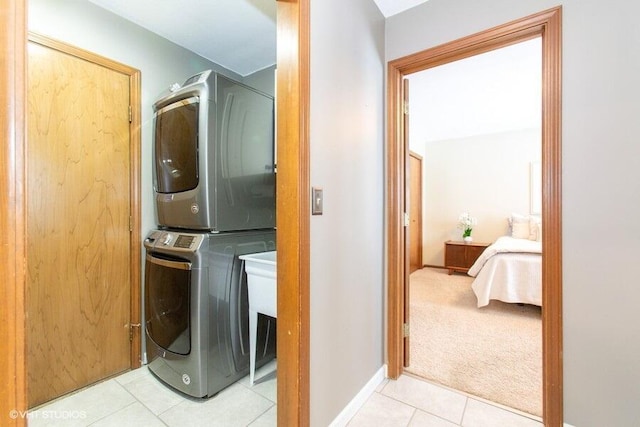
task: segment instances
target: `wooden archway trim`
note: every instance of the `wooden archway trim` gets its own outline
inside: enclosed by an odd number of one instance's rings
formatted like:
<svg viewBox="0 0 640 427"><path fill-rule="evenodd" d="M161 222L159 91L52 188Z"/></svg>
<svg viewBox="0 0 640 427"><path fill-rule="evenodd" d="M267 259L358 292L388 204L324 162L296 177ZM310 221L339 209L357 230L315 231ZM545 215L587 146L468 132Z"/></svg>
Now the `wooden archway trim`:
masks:
<svg viewBox="0 0 640 427"><path fill-rule="evenodd" d="M0 151L0 255L2 259L0 265L0 313L0 341L2 345L0 356L0 423L4 426L25 426L26 417L22 411L26 411L25 332L24 316L25 310L25 245L26 237L24 184L25 180L24 161L25 128L26 71L26 0L4 0L0 6L0 48L3 53L0 57L0 129L2 133Z"/></svg>
<svg viewBox="0 0 640 427"><path fill-rule="evenodd" d="M309 0L277 0L277 166L277 215L278 317L277 339L278 369L277 412L278 426L308 426L310 422L309 382L310 304L309 242L310 228L309 121L310 84L309 79Z"/></svg>
<svg viewBox="0 0 640 427"><path fill-rule="evenodd" d="M545 226L543 230L543 260L542 264L543 294L542 326L543 330L543 419L546 426L559 427L563 425L562 315L562 301L561 152L561 6L534 15L392 61L388 64L387 97L387 183L386 187L388 311L387 316L387 352L388 372L389 378L397 378L403 371L403 357L402 332L404 293L403 285L404 275L405 245L403 229L403 212L405 204L405 167L406 149L403 144L402 97L402 80L405 75L489 51L540 36L542 40L543 69L542 74L543 90L542 99L542 219Z"/></svg>

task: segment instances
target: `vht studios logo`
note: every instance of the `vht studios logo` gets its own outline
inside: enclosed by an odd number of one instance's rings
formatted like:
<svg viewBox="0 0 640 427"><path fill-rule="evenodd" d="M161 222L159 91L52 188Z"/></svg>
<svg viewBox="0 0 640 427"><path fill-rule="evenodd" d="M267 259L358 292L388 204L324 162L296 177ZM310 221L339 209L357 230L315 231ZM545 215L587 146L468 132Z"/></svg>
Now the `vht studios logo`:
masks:
<svg viewBox="0 0 640 427"><path fill-rule="evenodd" d="M68 410L39 410L31 412L27 411L14 410L16 409L9 411L9 417L13 419L23 418L30 419L64 419L68 420L73 419L86 419L86 411Z"/></svg>

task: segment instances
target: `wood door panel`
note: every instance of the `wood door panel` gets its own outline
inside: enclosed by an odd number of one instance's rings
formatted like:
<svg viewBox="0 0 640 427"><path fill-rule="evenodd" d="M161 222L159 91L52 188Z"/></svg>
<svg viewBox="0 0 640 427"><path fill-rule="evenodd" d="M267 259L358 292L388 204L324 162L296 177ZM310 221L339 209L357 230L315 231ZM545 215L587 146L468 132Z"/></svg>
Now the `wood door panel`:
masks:
<svg viewBox="0 0 640 427"><path fill-rule="evenodd" d="M410 152L410 208L409 212L410 226L410 242L409 246L410 268L410 274L415 271L423 267L422 254L422 157L414 153Z"/></svg>
<svg viewBox="0 0 640 427"><path fill-rule="evenodd" d="M30 42L28 48L27 236L27 339L28 399L31 407L127 369L130 365L129 321L130 317L130 240L129 77L76 57Z"/></svg>

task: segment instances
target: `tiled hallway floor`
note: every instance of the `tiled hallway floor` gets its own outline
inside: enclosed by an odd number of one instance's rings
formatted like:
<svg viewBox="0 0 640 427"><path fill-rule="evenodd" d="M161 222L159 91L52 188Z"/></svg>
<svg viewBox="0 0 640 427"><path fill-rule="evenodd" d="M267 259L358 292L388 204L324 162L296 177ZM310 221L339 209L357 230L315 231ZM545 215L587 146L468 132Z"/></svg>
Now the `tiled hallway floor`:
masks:
<svg viewBox="0 0 640 427"><path fill-rule="evenodd" d="M403 375L397 381L385 379L348 424L348 427L407 427L454 427L458 426L469 427L542 427L542 423L519 414L484 402L480 400L452 390L438 386L413 376Z"/></svg>
<svg viewBox="0 0 640 427"><path fill-rule="evenodd" d="M208 400L191 399L173 391L161 383L144 367L90 387L29 412L29 427L51 426L94 427L165 427L232 426L245 427L276 426L276 366L274 361L258 370L256 384L250 388L247 376ZM428 427L542 427L540 422L497 407L457 392L437 386L414 377L403 375L397 381L384 380L349 423L349 427L423 426Z"/></svg>

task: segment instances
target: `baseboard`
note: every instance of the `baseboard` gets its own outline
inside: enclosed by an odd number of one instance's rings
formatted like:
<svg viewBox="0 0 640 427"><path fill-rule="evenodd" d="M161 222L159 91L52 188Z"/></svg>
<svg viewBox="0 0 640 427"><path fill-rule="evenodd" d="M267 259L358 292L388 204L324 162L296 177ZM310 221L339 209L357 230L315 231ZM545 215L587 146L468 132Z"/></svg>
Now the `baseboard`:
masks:
<svg viewBox="0 0 640 427"><path fill-rule="evenodd" d="M563 423L563 427L576 427L567 423Z"/></svg>
<svg viewBox="0 0 640 427"><path fill-rule="evenodd" d="M378 386L386 377L386 364L378 370L374 375L338 415L331 423L328 427L342 427L347 425L347 424L364 404L369 397L373 394Z"/></svg>
<svg viewBox="0 0 640 427"><path fill-rule="evenodd" d="M444 266L438 265L425 264L424 263L423 268L429 268L444 269L448 269Z"/></svg>

